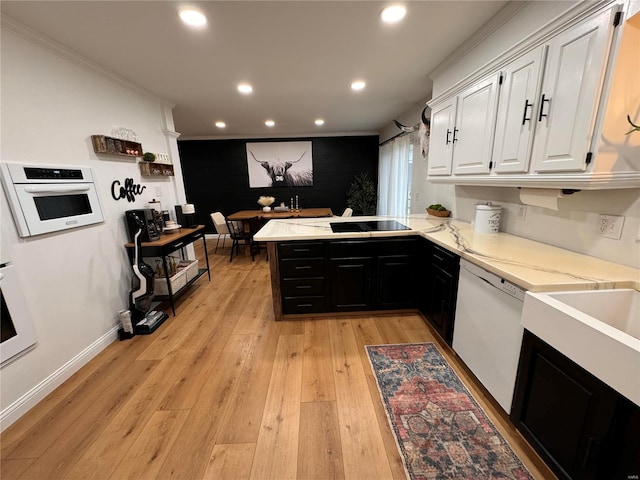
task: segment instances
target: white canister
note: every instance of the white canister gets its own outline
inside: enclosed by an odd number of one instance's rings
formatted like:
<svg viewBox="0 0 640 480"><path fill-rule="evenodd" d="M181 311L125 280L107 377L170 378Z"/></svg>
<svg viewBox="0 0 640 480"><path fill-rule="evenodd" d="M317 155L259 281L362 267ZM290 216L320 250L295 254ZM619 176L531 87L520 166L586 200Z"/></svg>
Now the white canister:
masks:
<svg viewBox="0 0 640 480"><path fill-rule="evenodd" d="M482 233L499 233L501 214L501 206L492 204L490 201L486 203L476 205L476 212L474 228L475 232Z"/></svg>

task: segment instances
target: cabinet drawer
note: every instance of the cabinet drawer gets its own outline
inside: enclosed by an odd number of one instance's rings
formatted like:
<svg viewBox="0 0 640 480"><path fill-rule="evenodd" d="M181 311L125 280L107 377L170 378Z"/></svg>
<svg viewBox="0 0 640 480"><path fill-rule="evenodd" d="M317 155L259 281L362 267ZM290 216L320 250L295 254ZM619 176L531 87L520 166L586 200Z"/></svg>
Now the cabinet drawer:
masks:
<svg viewBox="0 0 640 480"><path fill-rule="evenodd" d="M281 278L296 277L324 277L324 258L304 258L302 259L281 259L280 266L280 270Z"/></svg>
<svg viewBox="0 0 640 480"><path fill-rule="evenodd" d="M285 297L317 295L324 295L325 291L324 290L325 281L323 277L315 277L311 278L294 278L284 279L281 285L282 293Z"/></svg>
<svg viewBox="0 0 640 480"><path fill-rule="evenodd" d="M308 297L285 297L283 303L283 313L286 314L313 313L323 313L326 309L325 296L310 296Z"/></svg>
<svg viewBox="0 0 640 480"><path fill-rule="evenodd" d="M453 271L457 270L459 263L459 256L444 249L436 245L433 245L433 249L431 255L432 264L440 267L445 270L456 269Z"/></svg>
<svg viewBox="0 0 640 480"><path fill-rule="evenodd" d="M324 244L321 242L294 242L290 243L279 243L279 255L281 259L290 258L299 258L320 257L324 256Z"/></svg>

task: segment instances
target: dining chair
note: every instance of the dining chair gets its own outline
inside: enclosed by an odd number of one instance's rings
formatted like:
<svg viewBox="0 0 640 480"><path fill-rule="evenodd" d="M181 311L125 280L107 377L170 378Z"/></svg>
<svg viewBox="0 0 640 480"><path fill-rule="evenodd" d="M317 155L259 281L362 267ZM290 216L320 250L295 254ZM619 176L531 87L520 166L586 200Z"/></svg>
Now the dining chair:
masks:
<svg viewBox="0 0 640 480"><path fill-rule="evenodd" d="M255 256L256 250L259 251L257 243L253 241L253 235L255 232L254 225L258 218L248 220L250 229L246 232L242 222L231 221L226 218L226 224L229 231L229 235L232 240L231 252L229 261L232 262L235 248L237 256L239 253L239 248L241 244L248 247L253 261L255 260Z"/></svg>
<svg viewBox="0 0 640 480"><path fill-rule="evenodd" d="M349 207L347 207L344 211L342 215L340 216L345 217L351 217L353 213L353 209Z"/></svg>
<svg viewBox="0 0 640 480"><path fill-rule="evenodd" d="M227 226L226 220L221 212L214 212L210 214L210 215L218 236L214 253L217 253L217 249L219 244L220 236L223 236L223 249L225 243L226 237L230 232Z"/></svg>

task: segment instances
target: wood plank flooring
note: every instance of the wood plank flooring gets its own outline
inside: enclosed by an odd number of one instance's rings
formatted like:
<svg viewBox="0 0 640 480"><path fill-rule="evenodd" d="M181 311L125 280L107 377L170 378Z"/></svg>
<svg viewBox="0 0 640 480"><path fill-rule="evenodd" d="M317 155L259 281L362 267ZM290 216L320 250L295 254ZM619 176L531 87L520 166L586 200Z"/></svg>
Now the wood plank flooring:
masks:
<svg viewBox="0 0 640 480"><path fill-rule="evenodd" d="M272 309L268 265L263 254L254 261L242 252L229 264L229 247L214 252L215 240L208 243L212 274L211 283L204 276L177 302L176 313L153 334L113 343L0 436L0 479L26 479L234 479L276 480L293 479L405 479L405 474L363 345L434 341L537 480L554 478L449 348L438 340L419 314L342 317L275 322ZM201 242L196 244L196 254L203 262Z"/></svg>

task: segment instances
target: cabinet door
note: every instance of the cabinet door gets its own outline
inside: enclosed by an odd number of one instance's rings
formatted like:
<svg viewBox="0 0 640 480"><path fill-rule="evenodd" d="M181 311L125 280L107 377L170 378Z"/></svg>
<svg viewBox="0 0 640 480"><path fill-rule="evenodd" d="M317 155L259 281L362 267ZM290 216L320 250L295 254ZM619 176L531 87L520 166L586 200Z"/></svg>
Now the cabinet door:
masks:
<svg viewBox="0 0 640 480"><path fill-rule="evenodd" d="M618 396L612 389L538 338L525 330L514 399L510 417L516 427L561 479L594 479L600 465L606 461L605 444L612 424Z"/></svg>
<svg viewBox="0 0 640 480"><path fill-rule="evenodd" d="M612 8L590 18L552 39L549 43L549 48L542 88L542 94L538 104L537 121L533 151L533 169L537 172L572 171L585 171L587 164L586 156L590 148L597 110L612 34L614 9Z"/></svg>
<svg viewBox="0 0 640 480"><path fill-rule="evenodd" d="M541 46L507 65L503 71L503 83L501 90L497 116L493 155L494 172L527 172L533 143L533 135L537 121L535 114L541 81L542 65L546 50L546 46Z"/></svg>
<svg viewBox="0 0 640 480"><path fill-rule="evenodd" d="M451 175L452 160L453 152L453 134L455 119L455 114L457 98L454 97L432 107L429 147L428 166L428 175Z"/></svg>
<svg viewBox="0 0 640 480"><path fill-rule="evenodd" d="M372 287L373 261L371 257L356 258L332 259L329 262L330 306L330 311L344 311L367 310L372 308Z"/></svg>
<svg viewBox="0 0 640 480"><path fill-rule="evenodd" d="M455 306L455 292L457 288L453 274L444 270L438 266L433 265L431 272L430 285L428 290L430 299L427 318L447 344L451 345L453 337L453 310Z"/></svg>
<svg viewBox="0 0 640 480"><path fill-rule="evenodd" d="M492 76L473 85L458 96L456 119L453 136L453 174L475 174L488 173L492 152L498 97L499 73Z"/></svg>
<svg viewBox="0 0 640 480"><path fill-rule="evenodd" d="M377 265L377 289L376 308L384 309L403 308L416 308L416 289L417 281L416 268L418 260L417 257L408 255L396 255L394 256L382 256L378 258Z"/></svg>

